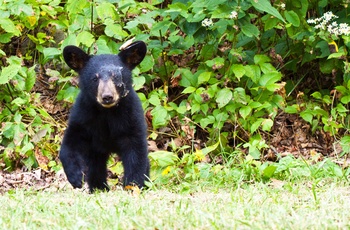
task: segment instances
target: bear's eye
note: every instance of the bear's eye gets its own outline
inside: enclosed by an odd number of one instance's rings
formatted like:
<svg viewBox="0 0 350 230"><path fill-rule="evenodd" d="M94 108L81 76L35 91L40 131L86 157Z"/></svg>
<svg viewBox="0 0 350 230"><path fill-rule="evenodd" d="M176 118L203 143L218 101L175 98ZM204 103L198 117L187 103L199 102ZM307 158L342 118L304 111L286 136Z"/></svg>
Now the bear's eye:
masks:
<svg viewBox="0 0 350 230"><path fill-rule="evenodd" d="M97 80L98 80L99 76L97 73L92 79L95 83Z"/></svg>

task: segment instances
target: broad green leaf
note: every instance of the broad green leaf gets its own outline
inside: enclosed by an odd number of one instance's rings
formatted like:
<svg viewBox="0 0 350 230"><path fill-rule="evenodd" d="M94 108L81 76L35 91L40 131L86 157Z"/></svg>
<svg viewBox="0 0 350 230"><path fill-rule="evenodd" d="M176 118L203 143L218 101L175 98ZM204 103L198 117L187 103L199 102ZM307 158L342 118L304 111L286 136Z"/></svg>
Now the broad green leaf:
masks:
<svg viewBox="0 0 350 230"><path fill-rule="evenodd" d="M103 20L107 19L108 18L115 20L118 20L118 14L116 13L116 9L114 5L108 2L102 2L96 6L97 15Z"/></svg>
<svg viewBox="0 0 350 230"><path fill-rule="evenodd" d="M155 162L157 166L162 167L166 167L172 165L176 164L175 163L178 159L177 155L171 152L165 151L155 151L157 152L153 152L149 153L149 156L153 162Z"/></svg>
<svg viewBox="0 0 350 230"><path fill-rule="evenodd" d="M190 86L186 88L181 92L184 94L192 93L197 90L196 89L196 88L191 86Z"/></svg>
<svg viewBox="0 0 350 230"><path fill-rule="evenodd" d="M349 111L346 107L345 108L343 104L339 103L336 108L337 108L337 112L344 113L349 112Z"/></svg>
<svg viewBox="0 0 350 230"><path fill-rule="evenodd" d="M340 145L342 146L342 149L344 153L350 153L350 137L349 135L345 135L347 136L342 137L340 141Z"/></svg>
<svg viewBox="0 0 350 230"><path fill-rule="evenodd" d="M138 77L134 77L133 80L134 90L136 90L136 91L142 88L143 88L144 84L145 84L146 80L144 76L136 76Z"/></svg>
<svg viewBox="0 0 350 230"><path fill-rule="evenodd" d="M251 0L251 4L254 5L252 6L258 10L265 12L279 19L283 22L285 22L284 18L283 18L277 10L272 6L270 1L266 0Z"/></svg>
<svg viewBox="0 0 350 230"><path fill-rule="evenodd" d="M252 108L248 105L246 106L244 106L239 109L239 114L243 117L241 118L246 119L248 115L249 116L251 114Z"/></svg>
<svg viewBox="0 0 350 230"><path fill-rule="evenodd" d="M215 117L213 116L208 116L200 120L200 126L203 128L207 127L209 124L213 124L215 121Z"/></svg>
<svg viewBox="0 0 350 230"><path fill-rule="evenodd" d="M244 66L241 64L234 64L231 66L231 70L237 79L240 80L244 75L246 71L245 70Z"/></svg>
<svg viewBox="0 0 350 230"><path fill-rule="evenodd" d="M242 32L247 36L249 37L253 37L253 36L257 38L258 38L258 37L260 33L259 29L254 25L252 24L244 24L241 28Z"/></svg>
<svg viewBox="0 0 350 230"><path fill-rule="evenodd" d="M52 59L56 56L62 55L61 54L61 50L60 50L57 48L47 47L49 48L44 48L43 51L44 57L42 61L43 64L47 63L48 61Z"/></svg>
<svg viewBox="0 0 350 230"><path fill-rule="evenodd" d="M15 25L12 21L11 19L7 18L0 18L0 27L4 29L6 32L16 35L14 36L18 36L22 33L20 31Z"/></svg>
<svg viewBox="0 0 350 230"><path fill-rule="evenodd" d="M26 104L27 101L23 99L18 97L19 98L15 98L15 99L11 101L11 104L18 105L16 106L21 106L25 104Z"/></svg>
<svg viewBox="0 0 350 230"><path fill-rule="evenodd" d="M204 63L208 64L206 65L214 69L219 69L223 66L225 61L224 58L218 57L215 58L210 60L208 60Z"/></svg>
<svg viewBox="0 0 350 230"><path fill-rule="evenodd" d="M300 20L298 15L293 11L285 11L284 14L286 18L286 20L292 24L293 26L298 27L300 26Z"/></svg>
<svg viewBox="0 0 350 230"><path fill-rule="evenodd" d="M257 83L260 78L261 74L261 72L259 66L255 65L248 65L244 66L245 71L245 75L249 78L255 83Z"/></svg>
<svg viewBox="0 0 350 230"><path fill-rule="evenodd" d="M124 38L128 36L128 33L122 29L121 25L117 24L113 22L109 23L106 23L105 33L107 36L115 38L119 40L123 40Z"/></svg>
<svg viewBox="0 0 350 230"><path fill-rule="evenodd" d="M202 72L198 77L198 85L200 85L200 84L208 82L211 76L212 72Z"/></svg>
<svg viewBox="0 0 350 230"><path fill-rule="evenodd" d="M140 64L140 71L142 72L146 72L152 69L154 65L154 60L152 56L150 55L146 55L142 62Z"/></svg>
<svg viewBox="0 0 350 230"><path fill-rule="evenodd" d="M154 129L155 127L155 129L166 125L168 122L169 116L167 111L163 106L159 105L160 106L156 106L151 112L152 118L153 116L152 123Z"/></svg>
<svg viewBox="0 0 350 230"><path fill-rule="evenodd" d="M267 62L270 62L271 59L267 56L266 55L258 54L254 56L254 63L258 65L260 65Z"/></svg>
<svg viewBox="0 0 350 230"><path fill-rule="evenodd" d="M291 114L295 114L299 112L299 110L295 107L298 105L291 105L293 106L288 106L285 108L285 112Z"/></svg>
<svg viewBox="0 0 350 230"><path fill-rule="evenodd" d="M264 179L270 179L273 175L275 172L277 168L278 167L274 165L270 165L266 167L263 171L263 175Z"/></svg>
<svg viewBox="0 0 350 230"><path fill-rule="evenodd" d="M0 76L0 85L8 83L18 72L20 70L20 66L16 65L9 65L9 66L2 68Z"/></svg>
<svg viewBox="0 0 350 230"><path fill-rule="evenodd" d="M257 119L251 126L250 131L252 133L253 133L259 128L264 119L262 118Z"/></svg>
<svg viewBox="0 0 350 230"><path fill-rule="evenodd" d="M152 94L149 99L148 101L150 101L148 102L155 106L159 106L161 104L160 100L158 96L154 94Z"/></svg>
<svg viewBox="0 0 350 230"><path fill-rule="evenodd" d="M270 131L273 125L273 120L271 119L264 119L262 123L262 130L266 131Z"/></svg>
<svg viewBox="0 0 350 230"><path fill-rule="evenodd" d="M226 88L222 89L217 93L216 100L217 104L218 102L218 107L221 108L228 104L232 99L232 91L230 89Z"/></svg>
<svg viewBox="0 0 350 230"><path fill-rule="evenodd" d="M300 115L303 119L311 124L312 124L313 114L308 111L302 111L300 114Z"/></svg>
<svg viewBox="0 0 350 230"><path fill-rule="evenodd" d="M90 32L86 31L82 31L82 32L78 34L76 40L78 45L81 44L86 45L84 46L90 47L93 43L95 41L94 37Z"/></svg>
<svg viewBox="0 0 350 230"><path fill-rule="evenodd" d="M311 94L311 96L317 99L320 99L321 101L322 97L322 96L320 92L315 92Z"/></svg>
<svg viewBox="0 0 350 230"><path fill-rule="evenodd" d="M277 72L271 72L273 73L265 74L259 79L259 83L261 86L265 86L270 84L275 83L280 80L282 76L281 73Z"/></svg>
<svg viewBox="0 0 350 230"><path fill-rule="evenodd" d="M345 96L341 97L341 99L340 99L343 104L348 104L350 101L350 95Z"/></svg>

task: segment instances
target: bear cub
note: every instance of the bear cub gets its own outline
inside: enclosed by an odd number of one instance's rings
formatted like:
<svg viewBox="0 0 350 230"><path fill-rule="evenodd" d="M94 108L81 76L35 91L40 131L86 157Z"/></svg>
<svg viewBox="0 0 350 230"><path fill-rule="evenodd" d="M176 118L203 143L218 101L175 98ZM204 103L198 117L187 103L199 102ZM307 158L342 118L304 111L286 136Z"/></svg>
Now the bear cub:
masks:
<svg viewBox="0 0 350 230"><path fill-rule="evenodd" d="M124 169L123 186L136 185L142 188L149 175L149 167L147 136L147 128L141 103L136 93L132 87L132 70L144 59L147 49L144 42L138 41L127 46L117 55L89 55L76 46L66 46L63 51L63 57L68 66L79 73L79 84L80 92L71 110L67 128L64 135L59 156L68 179L74 188L81 188L84 180L88 183L90 192L97 190L108 190L107 179L107 161L110 153L116 153L120 156Z"/></svg>

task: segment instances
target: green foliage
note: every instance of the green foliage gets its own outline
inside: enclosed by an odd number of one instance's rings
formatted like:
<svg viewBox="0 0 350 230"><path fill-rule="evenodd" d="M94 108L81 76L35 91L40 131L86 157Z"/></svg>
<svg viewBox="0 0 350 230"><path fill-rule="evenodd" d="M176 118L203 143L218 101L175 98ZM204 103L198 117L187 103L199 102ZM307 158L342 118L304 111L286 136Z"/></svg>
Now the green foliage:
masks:
<svg viewBox="0 0 350 230"><path fill-rule="evenodd" d="M337 23L349 23L348 14L341 1L316 3L304 0L270 1L265 0L253 1L206 1L202 0L190 1L175 0L167 3L160 1L145 2L130 0L121 1L107 0L86 1L82 0L47 0L43 1L23 0L17 1L12 0L0 2L0 54L3 58L0 79L0 120L1 124L0 139L0 167L12 169L22 164L29 168L37 166L55 168L58 148L65 121L58 121L43 104L44 95L36 86L40 77L46 77L47 87L54 91L54 103L61 103L64 108L68 109L79 91L75 79L76 73L68 70L62 61L61 50L65 45L78 45L92 54L117 53L120 46L127 40L133 38L143 40L148 44L148 55L135 72L134 82L150 125L150 138L156 141L164 137L164 128L169 127L168 136L182 140L182 147L172 143L169 149L150 153L154 177L162 183L171 178L176 181L184 178L190 182L196 179L221 174L221 165L203 163L203 156L214 163L216 158L224 158L223 161L243 169L236 177L266 181L282 172L279 166L259 161L270 144L265 135L272 129L276 115L281 111L298 114L313 126L311 131L322 130L338 138L345 154L349 153L349 137L350 66L347 57L350 46L349 35L335 35L326 30L318 29L305 21L309 16L320 17L330 8L338 16ZM50 163L45 166L41 165L40 156L46 157ZM300 103L299 91L306 96Z"/></svg>

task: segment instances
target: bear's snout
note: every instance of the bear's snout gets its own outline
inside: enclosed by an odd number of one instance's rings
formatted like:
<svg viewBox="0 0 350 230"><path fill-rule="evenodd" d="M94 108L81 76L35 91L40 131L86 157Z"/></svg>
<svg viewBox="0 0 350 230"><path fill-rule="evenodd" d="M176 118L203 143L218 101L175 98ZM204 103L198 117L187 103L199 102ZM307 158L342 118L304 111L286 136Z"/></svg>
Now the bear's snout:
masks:
<svg viewBox="0 0 350 230"><path fill-rule="evenodd" d="M99 81L97 95L97 100L103 107L108 108L115 106L118 102L120 97L118 92L112 79L108 78L110 79L104 80L100 79Z"/></svg>

